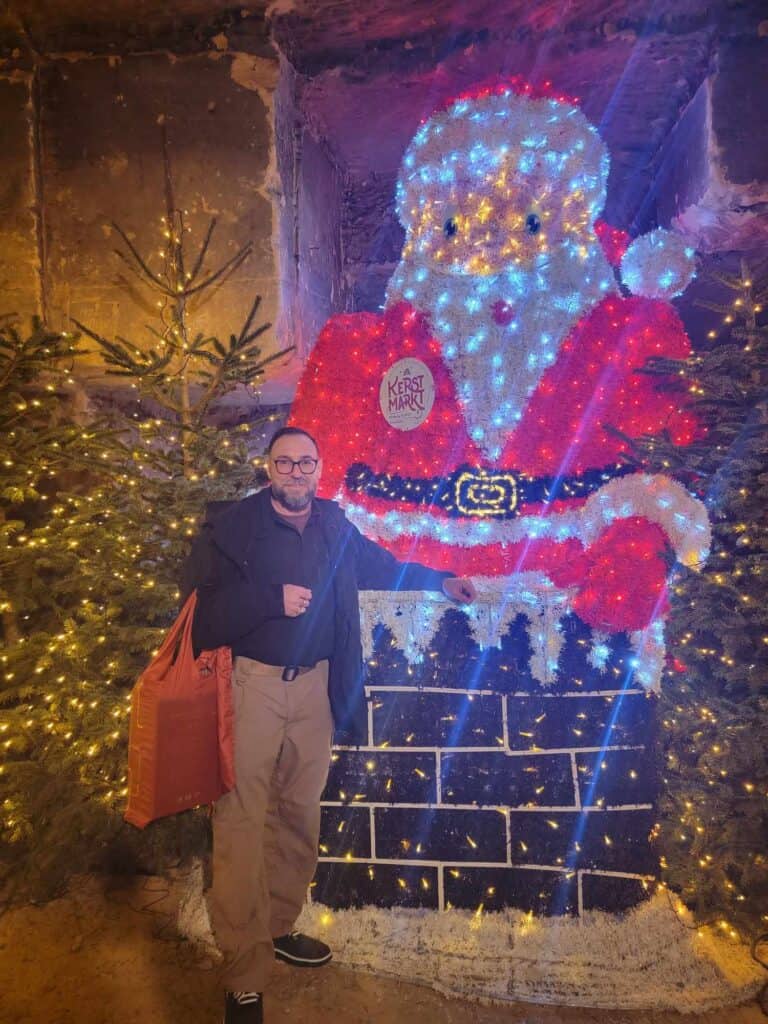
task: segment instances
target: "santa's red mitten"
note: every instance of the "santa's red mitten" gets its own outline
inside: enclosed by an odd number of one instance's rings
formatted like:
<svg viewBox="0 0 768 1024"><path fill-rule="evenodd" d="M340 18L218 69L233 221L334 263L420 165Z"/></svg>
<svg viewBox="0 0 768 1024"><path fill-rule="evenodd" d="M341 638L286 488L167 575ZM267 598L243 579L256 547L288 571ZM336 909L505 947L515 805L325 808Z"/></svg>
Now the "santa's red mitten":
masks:
<svg viewBox="0 0 768 1024"><path fill-rule="evenodd" d="M664 614L667 608L667 588L668 566L666 556L669 546L668 538L660 526L641 517L630 517L613 522L586 551L588 566L574 602L574 611L588 624L598 630L613 632L642 630L654 619Z"/></svg>

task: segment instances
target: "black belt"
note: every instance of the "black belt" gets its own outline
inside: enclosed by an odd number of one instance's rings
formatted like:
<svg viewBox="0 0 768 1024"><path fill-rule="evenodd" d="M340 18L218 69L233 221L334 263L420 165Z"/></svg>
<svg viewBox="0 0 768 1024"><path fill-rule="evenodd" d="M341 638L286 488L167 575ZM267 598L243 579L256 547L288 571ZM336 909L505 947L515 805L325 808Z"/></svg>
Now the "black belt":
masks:
<svg viewBox="0 0 768 1024"><path fill-rule="evenodd" d="M427 478L406 477L397 474L377 473L363 463L354 463L347 471L344 484L350 493L359 493L405 505L427 506L442 510L452 517L511 519L520 515L526 505L589 496L609 481L637 471L635 466L619 464L574 475L551 476L534 478L514 470L462 466L448 476Z"/></svg>
<svg viewBox="0 0 768 1024"><path fill-rule="evenodd" d="M286 682L292 682L299 676L309 672L316 666L294 666L292 665L283 667L281 674L281 679Z"/></svg>
<svg viewBox="0 0 768 1024"><path fill-rule="evenodd" d="M307 666L291 665L271 665L246 656L240 656L262 669L258 674L268 676L279 676L284 682L292 682L299 676L306 674L316 667L316 664Z"/></svg>

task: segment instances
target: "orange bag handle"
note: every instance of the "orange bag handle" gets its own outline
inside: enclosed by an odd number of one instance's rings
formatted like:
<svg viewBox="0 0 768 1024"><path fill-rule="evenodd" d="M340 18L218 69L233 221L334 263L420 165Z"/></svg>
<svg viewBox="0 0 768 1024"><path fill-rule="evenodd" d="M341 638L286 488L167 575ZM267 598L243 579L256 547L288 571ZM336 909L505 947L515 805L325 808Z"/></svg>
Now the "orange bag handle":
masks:
<svg viewBox="0 0 768 1024"><path fill-rule="evenodd" d="M169 630L156 654L143 674L144 678L165 678L172 667L187 662L189 668L194 662L191 634L196 604L196 591L192 591L177 618Z"/></svg>

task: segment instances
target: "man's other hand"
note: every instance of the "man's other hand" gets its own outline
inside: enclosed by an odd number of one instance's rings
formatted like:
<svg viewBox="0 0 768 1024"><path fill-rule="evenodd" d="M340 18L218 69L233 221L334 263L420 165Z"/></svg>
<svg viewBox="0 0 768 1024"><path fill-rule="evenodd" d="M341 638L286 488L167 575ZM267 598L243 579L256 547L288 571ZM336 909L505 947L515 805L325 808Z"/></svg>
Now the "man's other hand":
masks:
<svg viewBox="0 0 768 1024"><path fill-rule="evenodd" d="M442 586L444 594L450 599L458 603L467 604L473 602L476 597L476 590L472 580L465 578L459 578L452 577L444 579Z"/></svg>
<svg viewBox="0 0 768 1024"><path fill-rule="evenodd" d="M283 584L283 602L285 615L289 617L296 617L304 613L308 608L312 598L312 590L298 585L290 584Z"/></svg>

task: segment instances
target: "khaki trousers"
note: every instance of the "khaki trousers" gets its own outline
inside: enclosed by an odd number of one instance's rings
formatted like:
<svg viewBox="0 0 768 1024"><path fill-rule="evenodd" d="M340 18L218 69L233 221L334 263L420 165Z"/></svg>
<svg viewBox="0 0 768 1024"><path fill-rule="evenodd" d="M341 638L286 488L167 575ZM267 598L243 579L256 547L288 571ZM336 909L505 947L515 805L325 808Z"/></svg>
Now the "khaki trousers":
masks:
<svg viewBox="0 0 768 1024"><path fill-rule="evenodd" d="M225 958L224 988L234 991L264 991L274 957L272 938L288 933L296 921L317 863L320 822L320 799L328 775L333 727L328 695L328 661L321 662L289 684L260 663L238 656L233 669L234 745L236 787L215 804L213 820L213 882L209 897L209 909L216 940Z"/></svg>

